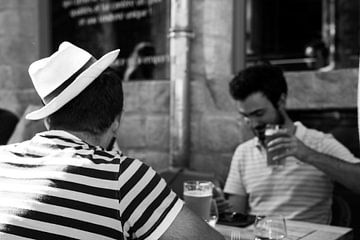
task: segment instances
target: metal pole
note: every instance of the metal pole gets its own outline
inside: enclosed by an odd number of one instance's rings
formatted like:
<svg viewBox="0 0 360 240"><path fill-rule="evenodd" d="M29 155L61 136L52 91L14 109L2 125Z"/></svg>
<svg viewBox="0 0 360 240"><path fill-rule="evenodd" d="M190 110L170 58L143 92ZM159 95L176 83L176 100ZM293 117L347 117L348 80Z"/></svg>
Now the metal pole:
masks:
<svg viewBox="0 0 360 240"><path fill-rule="evenodd" d="M334 69L336 64L335 60L336 48L335 44L336 30L336 23L335 0L323 0L322 3L322 38L326 45L329 49L329 54L328 58L329 62L327 67L322 70L323 71L333 70Z"/></svg>
<svg viewBox="0 0 360 240"><path fill-rule="evenodd" d="M190 40L193 36L190 25L190 18L191 0L171 0L171 23L169 32L170 44L170 128L170 166L188 166L190 139L190 117L189 100L190 95L189 82L189 70Z"/></svg>

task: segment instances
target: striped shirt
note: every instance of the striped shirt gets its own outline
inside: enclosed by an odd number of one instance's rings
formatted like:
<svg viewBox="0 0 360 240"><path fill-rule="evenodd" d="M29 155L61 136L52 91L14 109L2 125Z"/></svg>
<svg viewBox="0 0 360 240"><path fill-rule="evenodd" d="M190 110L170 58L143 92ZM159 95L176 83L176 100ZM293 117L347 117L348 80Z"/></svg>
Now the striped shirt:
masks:
<svg viewBox="0 0 360 240"><path fill-rule="evenodd" d="M0 147L0 239L87 239L158 239L168 228L182 208L183 202L167 186L164 180L159 177L152 169L138 160L127 157L118 151L105 151L101 147L89 145L80 139L64 131L50 131L37 134L32 140L21 143Z"/></svg>
<svg viewBox="0 0 360 240"><path fill-rule="evenodd" d="M324 173L311 165L303 163L293 157L286 158L285 165L282 169L272 169L267 167L265 150L260 144L256 137L244 143L239 145L234 154L224 190L227 193L248 197L249 209L249 214L260 215L266 215L278 213L290 219L320 223L329 223L331 216L331 211L333 184L330 178ZM317 151L332 156L351 162L360 162L351 152L329 134L325 134L316 130L305 128L301 123L296 122L296 137L301 140L304 144Z"/></svg>

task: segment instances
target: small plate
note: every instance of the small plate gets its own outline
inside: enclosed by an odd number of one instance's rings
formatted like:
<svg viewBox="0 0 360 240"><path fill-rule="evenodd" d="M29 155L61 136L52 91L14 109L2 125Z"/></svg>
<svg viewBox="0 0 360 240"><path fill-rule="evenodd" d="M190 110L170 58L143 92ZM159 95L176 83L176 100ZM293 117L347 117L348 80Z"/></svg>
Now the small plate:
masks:
<svg viewBox="0 0 360 240"><path fill-rule="evenodd" d="M254 223L256 216L252 215L249 215L236 212L227 212L219 214L219 218L218 223L224 225L240 227L245 227L250 225Z"/></svg>

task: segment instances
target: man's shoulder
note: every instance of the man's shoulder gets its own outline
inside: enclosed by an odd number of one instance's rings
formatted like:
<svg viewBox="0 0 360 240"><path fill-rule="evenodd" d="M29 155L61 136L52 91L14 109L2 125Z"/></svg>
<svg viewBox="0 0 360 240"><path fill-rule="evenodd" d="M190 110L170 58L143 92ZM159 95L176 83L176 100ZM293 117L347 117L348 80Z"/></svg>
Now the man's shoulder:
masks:
<svg viewBox="0 0 360 240"><path fill-rule="evenodd" d="M21 142L4 145L1 145L0 148L0 155L5 154L11 152L17 152L26 150L29 146L29 140Z"/></svg>
<svg viewBox="0 0 360 240"><path fill-rule="evenodd" d="M121 152L117 151L116 158L119 158L121 167L124 169L125 169L131 166L134 168L140 168L141 166L146 168L150 168L149 167L147 164L140 160L134 157L126 155Z"/></svg>
<svg viewBox="0 0 360 240"><path fill-rule="evenodd" d="M9 157L13 157L14 154L10 153L13 152L16 148L15 144L10 144L12 145L1 145L0 148L0 162L5 161L7 161Z"/></svg>
<svg viewBox="0 0 360 240"><path fill-rule="evenodd" d="M327 137L332 137L332 135L328 133L326 133L314 128L309 128L300 122L295 122L295 126L297 127L296 135L301 139L303 140L305 138L318 138L316 139Z"/></svg>
<svg viewBox="0 0 360 240"><path fill-rule="evenodd" d="M253 151L257 151L256 150L260 145L260 143L257 137L253 137L253 138L247 140L239 144L236 148L234 154L235 155L237 156L242 155L249 153L253 153Z"/></svg>
<svg viewBox="0 0 360 240"><path fill-rule="evenodd" d="M240 143L237 147L238 150L238 148L242 149L247 148L251 148L255 147L260 144L258 139L257 137L253 137L249 139L244 141L245 142Z"/></svg>

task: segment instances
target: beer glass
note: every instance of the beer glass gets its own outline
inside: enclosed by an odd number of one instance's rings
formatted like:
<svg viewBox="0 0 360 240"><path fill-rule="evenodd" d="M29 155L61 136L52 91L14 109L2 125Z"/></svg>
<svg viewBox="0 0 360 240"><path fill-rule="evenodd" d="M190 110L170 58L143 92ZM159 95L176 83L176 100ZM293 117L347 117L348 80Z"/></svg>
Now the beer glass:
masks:
<svg viewBox="0 0 360 240"><path fill-rule="evenodd" d="M186 205L196 214L206 221L209 221L211 205L213 187L213 183L210 181L185 181L184 184L184 200Z"/></svg>
<svg viewBox="0 0 360 240"><path fill-rule="evenodd" d="M268 124L266 127L265 132L265 139L266 151L267 161L267 165L273 168L278 168L283 166L285 162L285 159L274 160L273 157L282 153L283 149L276 150L271 152L267 151L267 144L271 141L277 138L282 137L289 137L288 130L284 128L282 128L278 125L272 125Z"/></svg>

